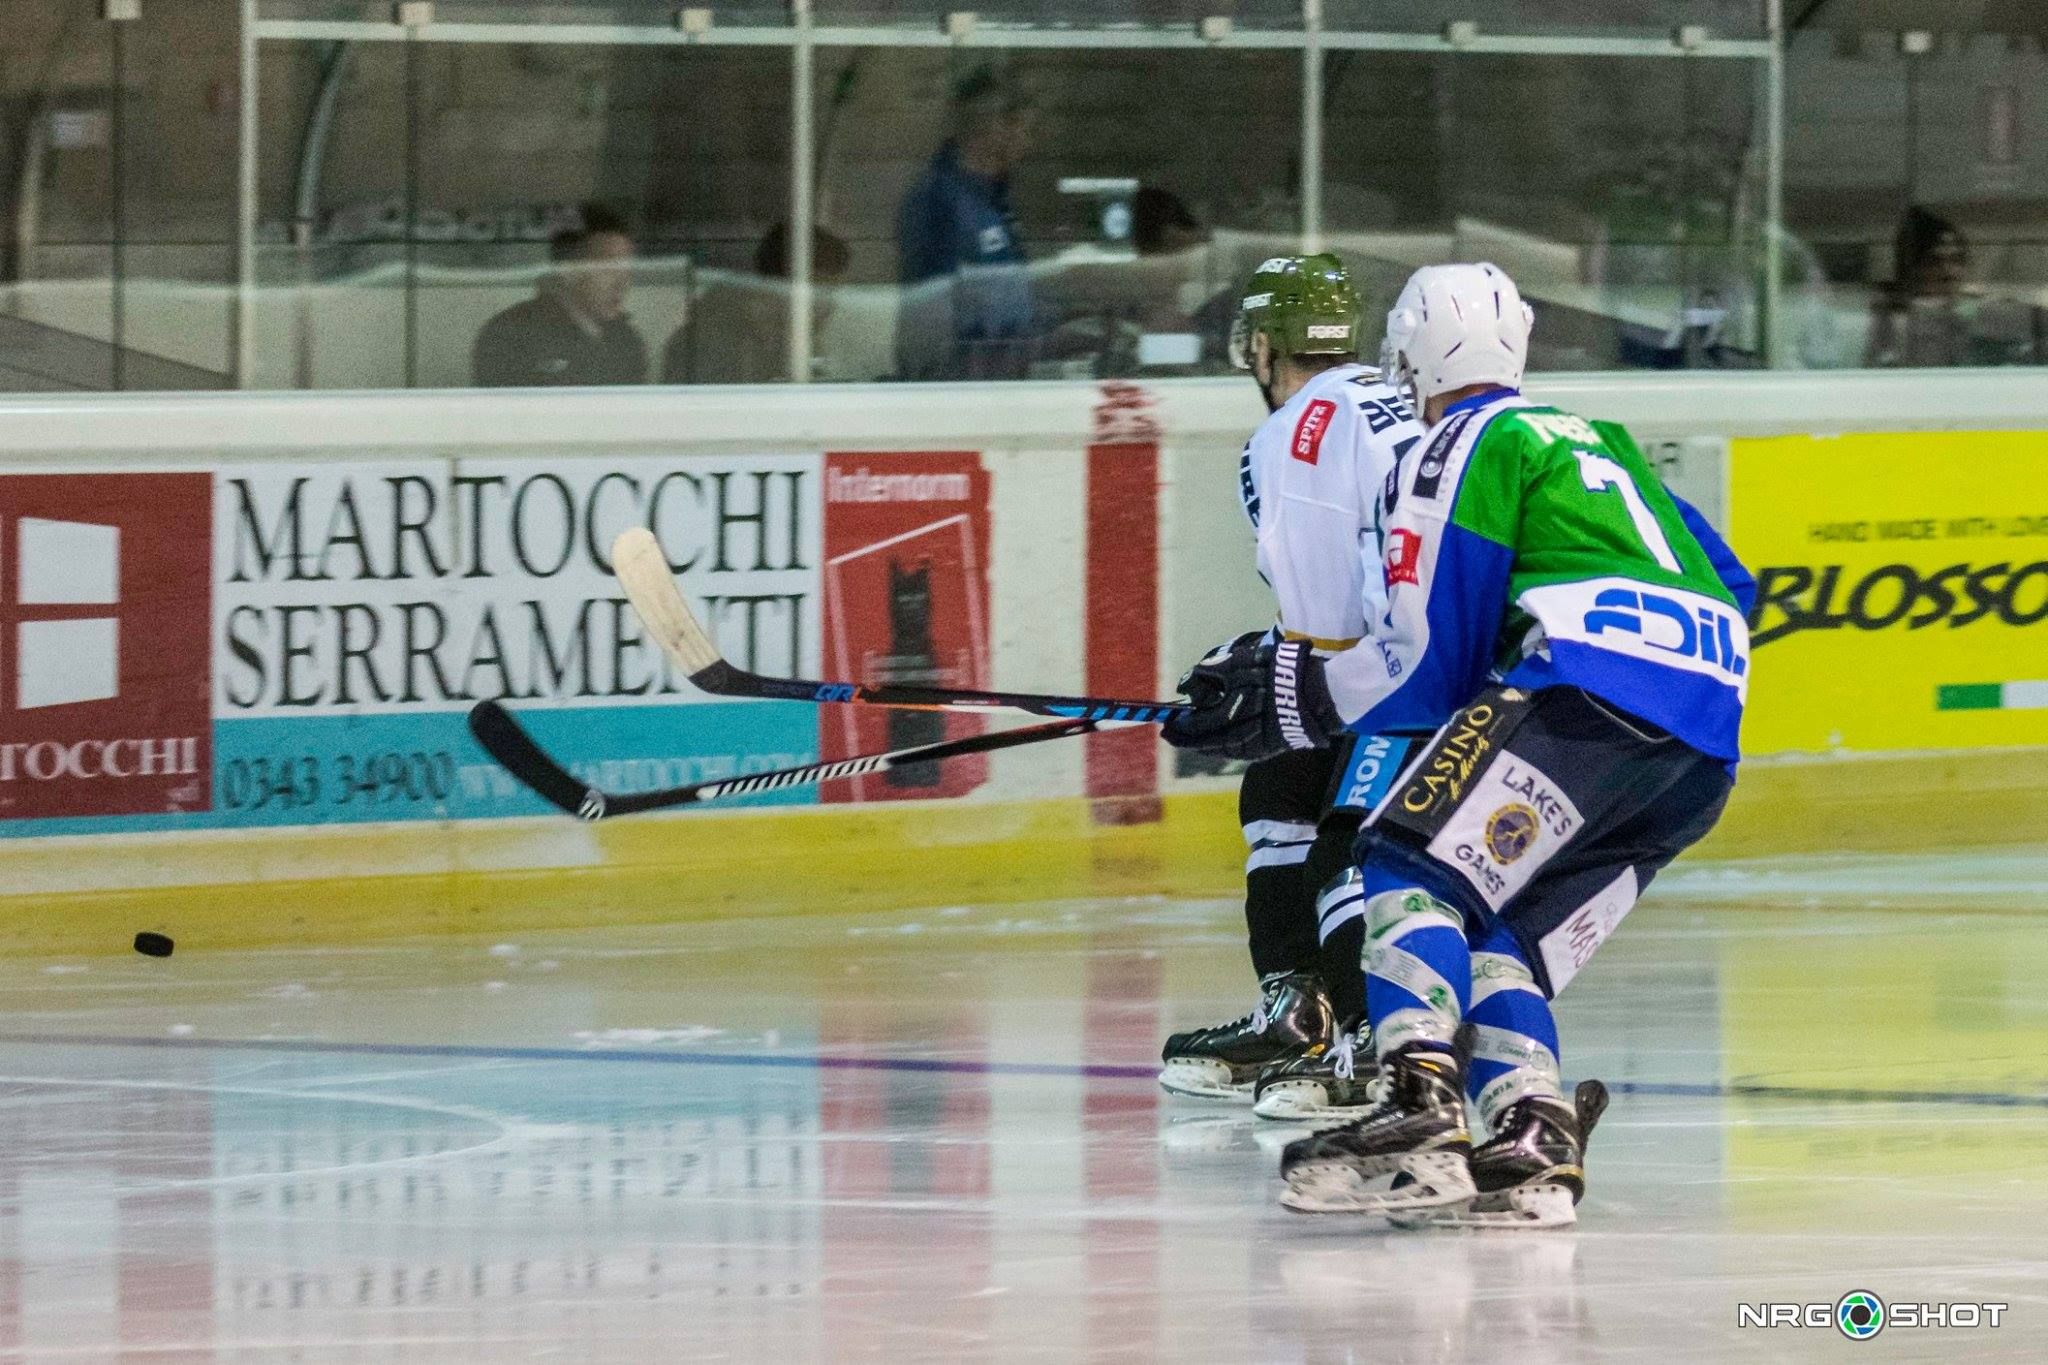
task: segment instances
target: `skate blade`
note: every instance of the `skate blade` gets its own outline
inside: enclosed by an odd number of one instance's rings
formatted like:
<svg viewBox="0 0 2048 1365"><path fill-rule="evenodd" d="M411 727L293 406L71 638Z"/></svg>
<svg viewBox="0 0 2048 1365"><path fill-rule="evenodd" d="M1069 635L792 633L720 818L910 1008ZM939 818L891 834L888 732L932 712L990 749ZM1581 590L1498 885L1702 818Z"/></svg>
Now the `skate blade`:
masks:
<svg viewBox="0 0 2048 1365"><path fill-rule="evenodd" d="M1419 1217L1391 1219L1401 1227L1543 1230L1565 1229L1576 1226L1576 1204L1569 1189L1559 1184L1517 1186L1508 1190L1477 1196L1468 1207L1442 1210Z"/></svg>
<svg viewBox="0 0 2048 1365"><path fill-rule="evenodd" d="M1243 1103L1252 1100L1256 1077L1240 1082L1231 1081L1228 1066L1218 1063L1175 1060L1165 1064L1157 1077L1160 1086L1169 1093L1199 1098L1224 1100Z"/></svg>
<svg viewBox="0 0 2048 1365"><path fill-rule="evenodd" d="M1269 1085L1255 1100L1253 1108L1256 1115L1262 1118L1283 1122L1334 1126L1351 1120L1365 1113L1371 1106L1367 1103L1350 1106L1336 1106L1329 1103L1326 1088L1315 1082L1282 1082Z"/></svg>
<svg viewBox="0 0 2048 1365"><path fill-rule="evenodd" d="M1385 1171L1360 1171L1355 1165L1335 1159L1304 1162L1289 1173L1280 1204L1294 1212L1395 1215L1414 1211L1465 1206L1477 1195L1464 1152L1427 1152L1388 1158ZM1394 1189L1392 1180L1405 1175L1409 1180Z"/></svg>

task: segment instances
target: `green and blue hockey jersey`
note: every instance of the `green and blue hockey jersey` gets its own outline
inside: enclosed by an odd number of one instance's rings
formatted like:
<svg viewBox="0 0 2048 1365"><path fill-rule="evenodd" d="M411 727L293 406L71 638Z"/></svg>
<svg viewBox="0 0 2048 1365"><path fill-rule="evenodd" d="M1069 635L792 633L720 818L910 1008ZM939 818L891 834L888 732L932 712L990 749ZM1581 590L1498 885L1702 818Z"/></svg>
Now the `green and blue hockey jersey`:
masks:
<svg viewBox="0 0 2048 1365"><path fill-rule="evenodd" d="M1439 726L1494 679L1520 687L1576 686L1673 734L1703 753L1735 763L1751 662L1746 618L1755 583L1702 516L1666 490L1623 427L1576 417L1500 388L1452 406L1424 444L1408 453L1384 488L1379 509L1388 597L1385 623L1368 640L1328 661L1326 677L1339 712L1361 733Z"/></svg>

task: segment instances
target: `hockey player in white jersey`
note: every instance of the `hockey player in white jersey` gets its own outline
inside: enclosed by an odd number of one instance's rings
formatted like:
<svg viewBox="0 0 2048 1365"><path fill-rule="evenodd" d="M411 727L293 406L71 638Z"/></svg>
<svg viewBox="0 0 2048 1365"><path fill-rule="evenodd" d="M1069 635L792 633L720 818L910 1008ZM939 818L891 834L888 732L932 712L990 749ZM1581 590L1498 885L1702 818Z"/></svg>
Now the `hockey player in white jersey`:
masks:
<svg viewBox="0 0 2048 1365"><path fill-rule="evenodd" d="M1410 740L1374 735L1342 748L1284 753L1252 764L1241 779L1240 816L1247 844L1246 909L1250 955L1262 989L1259 1008L1232 1023L1172 1035L1163 1052L1162 1086L1177 1093L1251 1099L1264 1117L1291 1119L1346 1114L1362 1106L1372 1049L1363 1039L1362 919L1348 852L1362 816L1392 783ZM1381 486L1422 431L1404 397L1358 360L1359 299L1339 258L1327 255L1271 258L1253 274L1233 332L1232 360L1256 380L1271 414L1248 441L1240 462L1240 495L1256 536L1258 569L1278 598L1277 634L1332 654L1355 645L1385 610L1384 579L1374 515Z"/></svg>

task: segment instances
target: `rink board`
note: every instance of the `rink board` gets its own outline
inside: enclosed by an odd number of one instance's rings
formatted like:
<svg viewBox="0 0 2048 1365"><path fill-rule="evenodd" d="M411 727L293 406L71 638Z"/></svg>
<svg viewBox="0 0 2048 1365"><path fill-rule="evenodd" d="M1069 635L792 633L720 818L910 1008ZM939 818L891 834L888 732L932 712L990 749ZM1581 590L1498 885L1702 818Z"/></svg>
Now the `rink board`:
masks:
<svg viewBox="0 0 2048 1365"><path fill-rule="evenodd" d="M1243 858L1232 792L1167 794L1150 822L1104 821L1104 808L1072 799L1017 803L919 802L831 811L813 809L655 817L587 825L562 818L127 837L115 856L102 838L59 838L0 846L10 885L0 944L43 952L114 951L142 928L172 933L181 943L242 946L363 936L502 932L524 927L624 924L1112 897L1202 897L1227 902L1241 895ZM1759 761L1750 765L1722 825L1690 858L1736 859L1808 852L1898 851L2048 842L2048 750L2013 750L1827 761Z"/></svg>
<svg viewBox="0 0 2048 1365"><path fill-rule="evenodd" d="M974 733L1003 720L710 699L677 677L641 633L609 573L605 548L625 525L655 526L692 601L735 661L760 672L1165 697L1189 658L1271 613L1236 490L1236 450L1260 411L1247 385L1189 383L758 391L63 398L0 407L0 877L14 933L45 943L105 944L107 922L201 925L231 941L529 922L594 922L940 902L1159 893L1234 896L1242 863L1230 769L1162 749L1145 733L1101 734L911 773L803 788L678 816L588 827L551 815L474 746L463 719L476 698L508 697L539 739L588 781L638 791ZM1532 385L1540 397L1631 424L1665 479L1722 524L1765 580L1745 780L1707 855L2004 843L2044 837L2037 746L2048 745L2048 437L2048 379L1958 376L1874 385L1861 376L1593 376ZM1951 411L2009 431L1941 432Z"/></svg>

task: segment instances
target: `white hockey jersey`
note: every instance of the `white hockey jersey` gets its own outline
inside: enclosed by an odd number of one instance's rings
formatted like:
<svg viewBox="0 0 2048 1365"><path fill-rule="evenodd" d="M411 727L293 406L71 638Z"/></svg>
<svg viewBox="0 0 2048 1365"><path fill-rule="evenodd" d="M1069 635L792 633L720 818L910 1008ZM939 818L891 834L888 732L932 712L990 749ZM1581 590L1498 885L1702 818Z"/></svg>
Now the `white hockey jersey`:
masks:
<svg viewBox="0 0 2048 1365"><path fill-rule="evenodd" d="M1325 653L1343 649L1361 639L1384 614L1386 597L1377 514L1380 492L1399 458L1424 435L1406 399L1373 368L1353 363L1321 372L1259 427L1245 447L1240 464L1240 494L1257 536L1257 567L1278 598L1280 629L1290 638L1307 638Z"/></svg>

